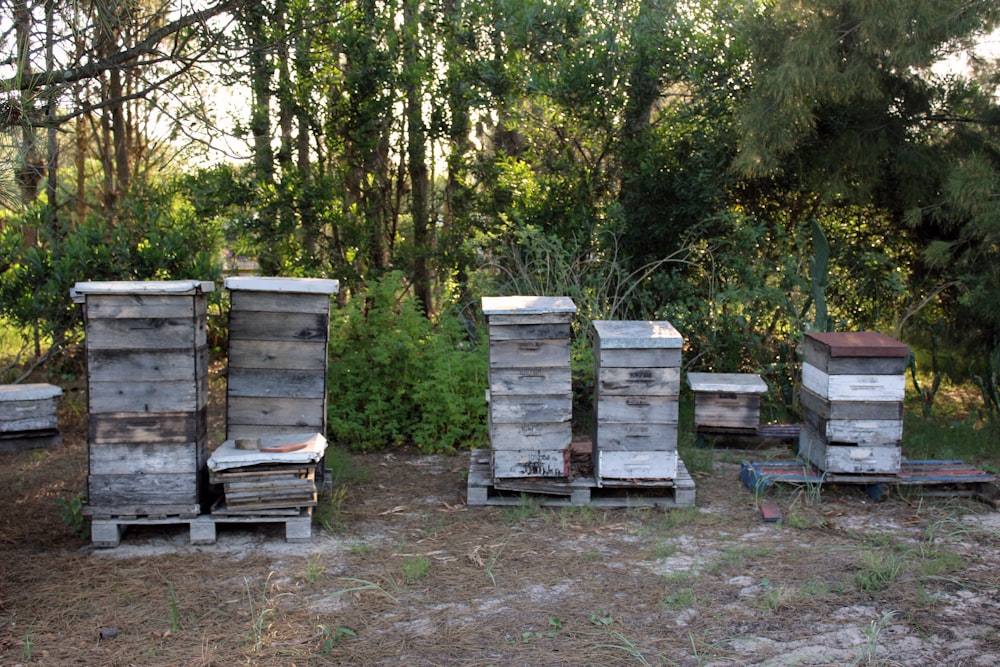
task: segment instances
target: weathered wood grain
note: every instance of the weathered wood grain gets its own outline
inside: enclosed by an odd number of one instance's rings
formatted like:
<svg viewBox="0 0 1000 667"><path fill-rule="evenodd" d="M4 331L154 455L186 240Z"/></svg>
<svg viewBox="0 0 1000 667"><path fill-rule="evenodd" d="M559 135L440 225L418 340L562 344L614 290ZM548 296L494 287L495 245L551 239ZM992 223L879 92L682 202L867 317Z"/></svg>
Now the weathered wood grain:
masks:
<svg viewBox="0 0 1000 667"><path fill-rule="evenodd" d="M313 370L259 369L234 368L229 370L228 383L229 381L228 393L230 397L312 398L319 398L325 395L326 370L322 369Z"/></svg>
<svg viewBox="0 0 1000 667"><path fill-rule="evenodd" d="M697 427L710 427L755 429L759 422L760 398L759 394L742 394L723 392L696 392L695 397L695 407L694 422Z"/></svg>
<svg viewBox="0 0 1000 667"><path fill-rule="evenodd" d="M299 313L261 313L253 311L230 310L229 327L230 340L265 340L299 342L308 341L326 342L328 338L329 317L325 314Z"/></svg>
<svg viewBox="0 0 1000 667"><path fill-rule="evenodd" d="M187 475L193 484L199 470L206 460L204 443L192 442L175 443L158 442L144 443L117 443L99 444L91 443L89 451L91 475L141 475L170 474Z"/></svg>
<svg viewBox="0 0 1000 667"><path fill-rule="evenodd" d="M570 340L571 330L569 324L522 324L500 325L491 323L488 329L488 337L490 342L503 341L532 340L559 339Z"/></svg>
<svg viewBox="0 0 1000 667"><path fill-rule="evenodd" d="M326 368L327 358L327 341L292 342L284 341L235 339L230 341L228 353L229 368L308 370L321 370Z"/></svg>
<svg viewBox="0 0 1000 667"><path fill-rule="evenodd" d="M492 423L526 423L567 422L571 420L572 412L572 395L500 396L491 396L490 405L490 415Z"/></svg>
<svg viewBox="0 0 1000 667"><path fill-rule="evenodd" d="M876 374L897 375L905 372L908 360L907 356L842 356L830 357L830 346L821 343L814 337L806 335L803 340L804 361L829 374Z"/></svg>
<svg viewBox="0 0 1000 667"><path fill-rule="evenodd" d="M181 443L195 441L205 436L207 428L207 416L206 407L196 410L181 412L151 413L95 413L89 416L89 440L91 444L124 443Z"/></svg>
<svg viewBox="0 0 1000 667"><path fill-rule="evenodd" d="M509 395L529 396L534 395L553 395L570 394L572 390L571 368L565 367L492 368L489 374L489 382L490 392L492 396Z"/></svg>
<svg viewBox="0 0 1000 667"><path fill-rule="evenodd" d="M489 363L491 368L564 367L570 367L570 341L566 339L541 339L539 340L508 340L491 342L489 348Z"/></svg>
<svg viewBox="0 0 1000 667"><path fill-rule="evenodd" d="M877 445L865 446L832 444L805 425L800 431L799 456L814 465L821 471L833 473L869 473L898 474L901 466L901 448L895 445Z"/></svg>
<svg viewBox="0 0 1000 667"><path fill-rule="evenodd" d="M200 381L178 381L158 382L92 381L88 384L88 405L90 414L127 413L164 413L198 411L207 404L207 398Z"/></svg>
<svg viewBox="0 0 1000 667"><path fill-rule="evenodd" d="M806 424L829 443L864 445L899 445L902 439L903 429L903 420L828 420L809 410L803 410L803 419Z"/></svg>
<svg viewBox="0 0 1000 667"><path fill-rule="evenodd" d="M631 480L672 479L677 476L678 468L678 454L676 450L640 451L636 450L618 451L608 451L602 450L597 453L594 463L595 474L600 485L604 479Z"/></svg>
<svg viewBox="0 0 1000 667"><path fill-rule="evenodd" d="M94 294L86 297L86 315L89 323L101 319L140 319L144 318L167 319L194 319L197 313L204 313L207 307L207 297L202 295L123 294L119 295L106 295Z"/></svg>
<svg viewBox="0 0 1000 667"><path fill-rule="evenodd" d="M87 360L88 377L93 380L104 381L158 382L163 381L191 381L207 375L207 346L194 351L190 346L185 349L162 350L154 349L137 350L133 349L88 349Z"/></svg>
<svg viewBox="0 0 1000 667"><path fill-rule="evenodd" d="M666 368L679 367L681 363L681 348L627 349L602 349L595 350L596 359L595 363L601 368Z"/></svg>
<svg viewBox="0 0 1000 667"><path fill-rule="evenodd" d="M904 407L902 401L833 401L822 397L804 387L799 393L799 400L803 410L809 410L826 419L895 420L902 420Z"/></svg>
<svg viewBox="0 0 1000 667"><path fill-rule="evenodd" d="M491 447L496 450L525 450L546 451L567 449L572 443L572 426L570 421L532 423L523 422L511 423L491 423L490 434Z"/></svg>
<svg viewBox="0 0 1000 667"><path fill-rule="evenodd" d="M677 449L678 423L626 423L604 422L599 425L594 436L594 448L599 451L668 451Z"/></svg>
<svg viewBox="0 0 1000 667"><path fill-rule="evenodd" d="M499 478L534 477L566 477L569 473L569 451L493 450L492 455L492 468L494 477Z"/></svg>
<svg viewBox="0 0 1000 667"><path fill-rule="evenodd" d="M229 423L227 426L227 432L226 437L228 440L240 438L261 437L284 435L289 435L316 432L312 427L304 428L300 426L291 425L269 424L247 424Z"/></svg>
<svg viewBox="0 0 1000 667"><path fill-rule="evenodd" d="M88 478L88 503L97 506L119 507L169 505L197 505L199 501L199 481L197 475L187 473L143 474L91 474Z"/></svg>
<svg viewBox="0 0 1000 667"><path fill-rule="evenodd" d="M232 424L257 425L279 425L296 427L299 432L317 431L316 426L323 423L325 406L324 397L312 398L299 398L283 397L269 398L238 396L230 396L227 407L227 421Z"/></svg>
<svg viewBox="0 0 1000 667"><path fill-rule="evenodd" d="M597 391L599 395L671 396L675 397L679 396L680 388L680 367L650 367L646 368L632 367L601 367L597 370Z"/></svg>
<svg viewBox="0 0 1000 667"><path fill-rule="evenodd" d="M88 320L86 327L86 343L88 350L190 350L207 344L206 327L206 318L200 315L197 319L165 318L142 318L98 319Z"/></svg>
<svg viewBox="0 0 1000 667"><path fill-rule="evenodd" d="M648 396L598 396L596 403L596 420L599 428L606 423L612 422L633 424L640 423L653 423L676 424L678 420L679 405L677 399L672 397Z"/></svg>
<svg viewBox="0 0 1000 667"><path fill-rule="evenodd" d="M53 398L33 400L10 400L0 401L0 433L54 429L58 429L57 399Z"/></svg>
<svg viewBox="0 0 1000 667"><path fill-rule="evenodd" d="M255 313L307 313L325 315L329 314L331 299L329 295L321 294L278 292L239 289L231 291L230 298L231 310Z"/></svg>
<svg viewBox="0 0 1000 667"><path fill-rule="evenodd" d="M807 363L802 364L802 386L819 396L834 401L902 401L905 393L905 376L901 374L895 375L879 375L875 374L855 375L831 375Z"/></svg>

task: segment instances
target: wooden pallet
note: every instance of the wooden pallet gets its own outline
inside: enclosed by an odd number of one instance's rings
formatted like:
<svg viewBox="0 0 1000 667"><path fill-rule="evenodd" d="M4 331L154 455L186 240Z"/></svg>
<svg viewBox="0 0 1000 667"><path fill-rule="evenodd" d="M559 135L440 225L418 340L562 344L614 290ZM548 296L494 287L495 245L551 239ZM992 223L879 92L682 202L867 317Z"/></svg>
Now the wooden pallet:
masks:
<svg viewBox="0 0 1000 667"><path fill-rule="evenodd" d="M173 516L115 517L93 517L91 525L92 545L103 548L113 548L119 545L127 526L189 525L190 543L194 545L214 544L216 540L216 525L222 523L242 523L249 524L272 523L284 523L286 542L308 542L311 538L311 512L310 508L277 510L269 512L264 511L253 514L226 511L225 506L219 506L210 514L204 514L193 517Z"/></svg>
<svg viewBox="0 0 1000 667"><path fill-rule="evenodd" d="M771 462L743 462L739 476L746 487L755 493L762 493L776 483L824 485L843 484L864 486L867 494L876 500L882 499L890 486L922 487L924 495L950 497L975 497L987 500L995 496L996 477L959 460L903 460L899 474L867 474L825 473L806 463L799 461Z"/></svg>
<svg viewBox="0 0 1000 667"><path fill-rule="evenodd" d="M526 497L540 501L543 506L596 506L608 508L651 507L682 507L695 505L695 485L682 460L678 462L677 478L672 480L644 481L640 480L618 481L603 480L599 487L593 474L580 474L565 478L527 478L493 479L489 450L473 450L470 454L470 467L467 488L467 505L472 506L488 506L519 505Z"/></svg>

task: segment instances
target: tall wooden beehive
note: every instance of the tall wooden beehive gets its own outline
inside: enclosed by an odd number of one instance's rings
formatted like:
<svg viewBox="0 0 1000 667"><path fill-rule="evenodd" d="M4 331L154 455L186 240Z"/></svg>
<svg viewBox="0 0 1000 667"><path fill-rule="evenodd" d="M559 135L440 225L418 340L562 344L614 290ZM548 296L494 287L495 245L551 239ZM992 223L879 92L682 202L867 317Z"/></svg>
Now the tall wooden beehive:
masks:
<svg viewBox="0 0 1000 667"><path fill-rule="evenodd" d="M909 351L906 345L878 332L806 333L803 343L805 357L802 368L802 387L800 395L804 423L800 434L799 455L822 471L834 473L869 473L896 474L900 471L905 372Z"/></svg>
<svg viewBox="0 0 1000 667"><path fill-rule="evenodd" d="M207 501L207 380L208 352L206 336L207 294L215 288L211 282L191 281L109 282L78 282L72 292L74 300L83 304L85 328L89 425L88 515L99 516L199 515Z"/></svg>
<svg viewBox="0 0 1000 667"><path fill-rule="evenodd" d="M597 321L593 322L595 333L595 418L593 460L598 486L606 480L648 480L675 479L678 469L677 445L682 336L668 321Z"/></svg>
<svg viewBox="0 0 1000 667"><path fill-rule="evenodd" d="M483 297L481 306L488 325L489 349L489 429L491 441L493 477L498 478L537 477L566 477L569 472L569 452L572 439L572 391L570 357L571 324L576 308L571 299L567 297L512 296L508 297Z"/></svg>
<svg viewBox="0 0 1000 667"><path fill-rule="evenodd" d="M230 294L226 438L231 439L311 432L326 435L327 360L330 308L330 296L338 291L339 281L330 279L267 277L229 277L224 283Z"/></svg>

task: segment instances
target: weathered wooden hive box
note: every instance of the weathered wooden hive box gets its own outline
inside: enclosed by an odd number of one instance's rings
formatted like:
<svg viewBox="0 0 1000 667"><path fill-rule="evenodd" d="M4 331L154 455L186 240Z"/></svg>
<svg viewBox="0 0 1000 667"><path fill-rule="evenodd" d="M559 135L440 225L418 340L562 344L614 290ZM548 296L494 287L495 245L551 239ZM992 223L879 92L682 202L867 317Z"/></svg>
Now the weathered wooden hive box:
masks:
<svg viewBox="0 0 1000 667"><path fill-rule="evenodd" d="M326 434L327 363L330 309L330 296L338 291L339 281L329 279L266 277L229 277L224 283L230 294L226 438L231 439L309 432Z"/></svg>
<svg viewBox="0 0 1000 667"><path fill-rule="evenodd" d="M0 451L9 451L20 449L42 447L57 444L61 441L58 425L57 401L62 392L61 388L45 383L0 385Z"/></svg>
<svg viewBox="0 0 1000 667"><path fill-rule="evenodd" d="M495 478L533 477L566 477L569 471L569 452L572 439L572 392L570 359L571 323L577 308L569 297L511 296L482 298L482 309L487 322L489 343L489 429L492 451L492 470Z"/></svg>
<svg viewBox="0 0 1000 667"><path fill-rule="evenodd" d="M731 431L735 433L755 433L760 421L760 396L767 392L767 385L757 374L741 373L716 373L696 372L688 374L688 383L694 395L695 403L694 422L697 430L720 431Z"/></svg>
<svg viewBox="0 0 1000 667"><path fill-rule="evenodd" d="M804 354L800 400L803 411L803 426L800 434L799 455L821 470L833 473L868 473L897 474L900 470L905 372L909 351L906 345L877 332L806 333L803 344Z"/></svg>
<svg viewBox="0 0 1000 667"><path fill-rule="evenodd" d="M605 480L642 480L675 479L678 468L677 439L682 338L678 331L667 321L597 321L592 322L595 332L595 417L593 463L598 486Z"/></svg>
<svg viewBox="0 0 1000 667"><path fill-rule="evenodd" d="M207 502L207 382L208 352L206 336L207 294L215 288L211 282L190 281L110 282L78 282L71 294L84 307L89 425L89 465L87 514L97 517L134 516L197 516Z"/></svg>

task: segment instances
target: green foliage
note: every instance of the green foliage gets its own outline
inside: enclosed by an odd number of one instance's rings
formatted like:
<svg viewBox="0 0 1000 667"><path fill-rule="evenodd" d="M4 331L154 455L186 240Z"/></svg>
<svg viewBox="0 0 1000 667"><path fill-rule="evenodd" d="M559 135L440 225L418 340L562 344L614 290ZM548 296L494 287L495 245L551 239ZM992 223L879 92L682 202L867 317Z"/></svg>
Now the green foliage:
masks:
<svg viewBox="0 0 1000 667"><path fill-rule="evenodd" d="M363 298L352 299L332 322L330 338L328 430L331 441L360 451L413 444L427 454L483 446L486 438L486 406L483 393L487 383L486 350L468 335L455 315L445 314L433 323L422 315L411 293L404 288L400 273L392 273L371 286Z"/></svg>
<svg viewBox="0 0 1000 667"><path fill-rule="evenodd" d="M83 508L87 501L81 492L69 497L61 497L56 500L56 505L61 519L74 535L85 538L89 535L90 526L83 514Z"/></svg>

